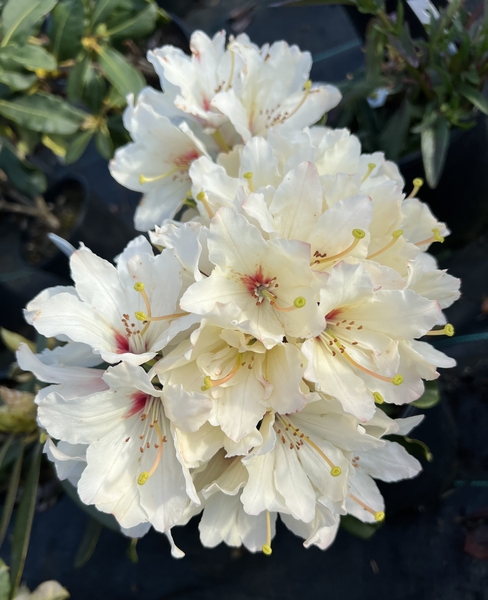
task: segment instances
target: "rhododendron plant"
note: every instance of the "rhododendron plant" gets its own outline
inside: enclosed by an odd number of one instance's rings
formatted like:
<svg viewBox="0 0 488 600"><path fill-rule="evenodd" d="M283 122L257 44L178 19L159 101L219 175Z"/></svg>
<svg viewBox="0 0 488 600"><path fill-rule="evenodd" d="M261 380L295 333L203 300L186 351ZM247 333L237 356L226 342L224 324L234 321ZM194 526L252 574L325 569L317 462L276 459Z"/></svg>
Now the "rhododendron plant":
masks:
<svg viewBox="0 0 488 600"><path fill-rule="evenodd" d="M424 381L438 378L437 367L453 367L454 361L432 347L425 336L454 333L441 312L459 297L459 281L440 269L426 250L450 232L417 197L422 182L418 180L407 197L399 170L380 153L362 155L359 141L347 131L312 125L341 98L335 87L309 83L310 55L281 42L258 49L244 34L226 44L223 31L211 39L199 31L191 37L191 58L169 46L149 53L165 91L146 90L130 101L125 120L134 142L118 151L110 169L118 181L145 194L136 216L136 227L150 230L152 246L142 235L130 243L113 266L82 246L70 256L73 287L47 289L28 304L25 317L41 333L65 345L36 355L25 345L18 352L19 365L49 384L37 396L39 422L51 437L45 449L61 476L76 486L81 500L115 516L125 533L136 537L152 526L169 537L174 557L183 555L172 540L171 529L201 512L201 542L210 548L222 542L270 554L277 516L308 545L326 548L334 541L341 516L349 514L365 522L381 522L388 510L374 480L394 481L415 476L422 467L403 447L385 436L407 434L423 417L391 418L382 410L382 404L405 405L423 396ZM188 205L181 222L171 219L183 205Z"/></svg>

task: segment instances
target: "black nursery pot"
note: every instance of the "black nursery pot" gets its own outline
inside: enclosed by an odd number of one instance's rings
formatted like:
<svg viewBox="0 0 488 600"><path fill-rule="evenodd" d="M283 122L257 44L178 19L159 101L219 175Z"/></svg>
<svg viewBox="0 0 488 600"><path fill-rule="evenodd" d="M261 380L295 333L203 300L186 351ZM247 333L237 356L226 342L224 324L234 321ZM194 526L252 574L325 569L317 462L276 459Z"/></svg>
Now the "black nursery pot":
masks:
<svg viewBox="0 0 488 600"><path fill-rule="evenodd" d="M434 215L440 220L446 223L452 233L445 241L451 247L459 247L472 241L480 231L487 219L488 213L488 119L483 115L479 115L476 126L469 130L455 130L451 132L445 167L437 188L431 190L426 182L419 193L420 199L429 205ZM420 151L401 158L398 164L406 183L407 193L413 178L420 177L426 180Z"/></svg>
<svg viewBox="0 0 488 600"><path fill-rule="evenodd" d="M108 209L104 203L93 193L84 177L80 175L67 175L56 182L46 193L44 197L48 205L54 204L57 197L63 195L71 207L74 214L68 235L59 232L64 237L77 249L81 241L96 254L105 259L112 261L115 256L120 253L129 241L135 237L136 232ZM69 262L62 252L56 251L52 257L37 264L40 269L53 273L64 278L69 278ZM27 260L26 245L29 241L29 231L23 235L22 259Z"/></svg>

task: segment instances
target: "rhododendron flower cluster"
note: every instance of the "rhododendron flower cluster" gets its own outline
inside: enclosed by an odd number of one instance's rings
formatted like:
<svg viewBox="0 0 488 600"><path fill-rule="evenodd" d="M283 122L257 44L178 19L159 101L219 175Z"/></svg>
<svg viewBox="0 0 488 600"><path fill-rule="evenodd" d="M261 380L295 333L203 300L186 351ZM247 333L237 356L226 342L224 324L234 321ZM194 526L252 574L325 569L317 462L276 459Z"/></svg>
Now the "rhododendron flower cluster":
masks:
<svg viewBox="0 0 488 600"><path fill-rule="evenodd" d="M270 554L277 518L309 545L325 549L333 542L342 515L349 514L367 523L383 521L386 507L374 479L393 481L416 476L421 464L388 435L405 435L422 420L422 415L392 419L382 409L382 404L406 405L423 395L424 381L438 378L438 369L455 363L428 343L428 335L453 334L441 311L459 297L459 282L439 268L427 249L450 233L417 197L420 181L406 197L400 171L380 153L362 155L359 140L347 131L312 125L341 98L334 87L309 83L310 56L282 42L258 49L243 34L226 45L223 31L211 39L199 31L191 37L192 57L168 46L149 54L160 77L164 93L147 89L127 108L126 125L135 140L117 153L111 168L118 181L146 193L135 223L152 231L133 240L112 265L82 246L70 256L73 286L47 289L29 303L25 318L42 334L65 344L36 355L25 345L18 350L19 365L49 384L37 394L38 421L51 437L45 451L55 463L59 477L73 482L82 501L115 516L126 534L140 537L151 527L168 535L174 556L183 555L172 540L171 530L200 512L201 543L211 547L223 542ZM189 205L182 222L171 219L183 205Z"/></svg>

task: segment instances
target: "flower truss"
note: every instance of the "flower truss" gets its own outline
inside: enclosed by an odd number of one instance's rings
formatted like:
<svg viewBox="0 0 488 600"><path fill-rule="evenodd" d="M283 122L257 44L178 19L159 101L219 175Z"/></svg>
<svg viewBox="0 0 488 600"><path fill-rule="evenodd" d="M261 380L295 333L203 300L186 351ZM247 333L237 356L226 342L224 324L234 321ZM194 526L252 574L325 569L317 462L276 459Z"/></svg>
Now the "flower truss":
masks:
<svg viewBox="0 0 488 600"><path fill-rule="evenodd" d="M438 378L437 367L453 367L453 361L426 342L430 335L454 334L441 312L459 297L459 281L440 269L426 250L450 232L417 197L420 180L406 197L399 170L380 153L362 155L359 141L347 131L310 125L340 99L336 88L309 84L310 56L282 42L258 48L242 35L225 46L224 32L211 39L199 31L192 36L190 58L170 46L149 53L165 92L146 90L128 108L125 122L135 141L117 152L111 171L121 183L146 193L135 223L150 230L151 245L143 235L132 241L112 265L82 246L70 256L73 286L46 289L28 304L25 318L42 334L65 344L36 355L25 345L18 350L18 364L48 384L37 393L38 421L51 437L45 447L60 476L76 486L81 500L115 516L126 535L141 536L152 526L169 537L174 557L183 555L172 540L171 530L201 512L200 533L203 545L211 547L223 542L270 554L277 517L305 543L325 549L333 542L342 515L349 514L367 523L385 519L384 501L374 480L394 481L416 476L421 464L388 435L406 435L423 417L389 418L381 404L406 405L423 395L424 381ZM170 220L185 202L191 206L181 222Z"/></svg>

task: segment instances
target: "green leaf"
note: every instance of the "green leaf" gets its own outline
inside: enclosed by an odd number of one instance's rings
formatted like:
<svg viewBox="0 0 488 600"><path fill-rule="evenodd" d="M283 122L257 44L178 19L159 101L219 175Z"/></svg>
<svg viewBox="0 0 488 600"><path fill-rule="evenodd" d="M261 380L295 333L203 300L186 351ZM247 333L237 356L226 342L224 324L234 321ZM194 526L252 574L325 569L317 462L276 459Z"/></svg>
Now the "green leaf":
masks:
<svg viewBox="0 0 488 600"><path fill-rule="evenodd" d="M380 147L385 153L386 157L390 160L396 161L401 155L404 148L411 120L411 115L410 104L405 100L399 108L393 114L387 122L379 136L379 141Z"/></svg>
<svg viewBox="0 0 488 600"><path fill-rule="evenodd" d="M14 146L4 139L0 143L0 167L6 174L9 180L18 190L29 196L34 196L44 192L47 186L45 175L41 171L34 167L27 161L18 157Z"/></svg>
<svg viewBox="0 0 488 600"><path fill-rule="evenodd" d="M84 34L85 28L85 12L82 0L60 0L52 12L52 19L53 21L51 35L53 52L59 61L62 61L76 57L82 48L81 40Z"/></svg>
<svg viewBox="0 0 488 600"><path fill-rule="evenodd" d="M104 128L106 129L97 131L95 138L96 147L102 157L108 160L112 158L114 149L113 145L108 129Z"/></svg>
<svg viewBox="0 0 488 600"><path fill-rule="evenodd" d="M67 83L67 97L70 102L75 103L82 101L86 79L86 74L91 67L91 59L87 56L86 56L73 67L68 76Z"/></svg>
<svg viewBox="0 0 488 600"><path fill-rule="evenodd" d="M111 48L100 48L99 53L99 63L105 75L112 85L125 97L132 92L136 97L145 85L145 81L138 71L127 62L122 54Z"/></svg>
<svg viewBox="0 0 488 600"><path fill-rule="evenodd" d="M75 135L69 146L68 146L65 158L65 162L68 164L72 163L79 159L85 150L88 145L94 134L94 130L89 130L85 131L82 131Z"/></svg>
<svg viewBox="0 0 488 600"><path fill-rule="evenodd" d="M51 134L69 135L76 132L85 119L85 114L72 107L60 98L53 95L41 93L28 96L23 96L11 101L0 99L0 114L23 126L27 127L35 131Z"/></svg>
<svg viewBox="0 0 488 600"><path fill-rule="evenodd" d="M9 568L1 558L0 560L0 600L8 600L9 598L11 588L10 583Z"/></svg>
<svg viewBox="0 0 488 600"><path fill-rule="evenodd" d="M479 110L488 116L488 99L484 96L482 92L475 88L466 84L460 84L457 89L464 97L468 100Z"/></svg>
<svg viewBox="0 0 488 600"><path fill-rule="evenodd" d="M92 15L91 22L91 27L93 28L98 24L106 20L113 11L125 1L123 0L98 0L96 3L95 8Z"/></svg>
<svg viewBox="0 0 488 600"><path fill-rule="evenodd" d="M406 21L402 28L399 36L392 34L388 34L388 42L406 62L415 68L419 67L419 59L413 42L411 38L408 24Z"/></svg>
<svg viewBox="0 0 488 600"><path fill-rule="evenodd" d="M439 387L437 381L426 381L424 394L417 400L411 403L418 408L425 409L432 408L438 404L440 400L440 396Z"/></svg>
<svg viewBox="0 0 488 600"><path fill-rule="evenodd" d="M20 46L16 44L12 44L8 46L0 49L0 64L7 64L16 63L29 70L33 71L37 69L44 69L48 71L53 71L57 65L55 57L42 47L31 44Z"/></svg>
<svg viewBox="0 0 488 600"><path fill-rule="evenodd" d="M158 10L156 4L150 3L145 9L137 13L121 23L112 27L107 31L107 35L114 39L136 39L149 34L154 30L158 14Z"/></svg>
<svg viewBox="0 0 488 600"><path fill-rule="evenodd" d="M449 122L443 117L439 116L432 126L426 129L421 132L421 148L424 168L428 185L433 189L437 186L445 164L449 142Z"/></svg>
<svg viewBox="0 0 488 600"><path fill-rule="evenodd" d="M22 91L27 89L31 87L37 80L37 76L34 74L14 72L15 71L3 71L0 66L0 82L6 85L13 91Z"/></svg>
<svg viewBox="0 0 488 600"><path fill-rule="evenodd" d="M0 521L0 547L2 546L11 518L17 495L23 462L23 448L15 462L11 472L7 492L4 503L2 514Z"/></svg>
<svg viewBox="0 0 488 600"><path fill-rule="evenodd" d="M381 523L375 524L369 523L365 523L354 517L350 515L344 515L346 516L341 516L340 525L347 531L353 535L362 539L368 539L372 537L381 526Z"/></svg>
<svg viewBox="0 0 488 600"><path fill-rule="evenodd" d="M84 73L84 84L82 98L84 103L93 114L98 114L101 110L103 101L106 91L106 84L104 79L94 67L91 62L89 66Z"/></svg>
<svg viewBox="0 0 488 600"><path fill-rule="evenodd" d="M21 580L28 548L34 513L39 477L42 453L42 445L36 441L32 454L29 469L24 486L22 496L16 516L12 542L11 563L11 598L14 597Z"/></svg>
<svg viewBox="0 0 488 600"><path fill-rule="evenodd" d="M87 523L83 537L76 553L73 566L79 568L86 564L92 556L96 548L97 543L103 527L99 521L89 516L87 517Z"/></svg>
<svg viewBox="0 0 488 600"><path fill-rule="evenodd" d="M26 39L35 25L40 23L42 19L55 5L58 0L9 0L3 9L0 27L0 33L3 38L0 47L4 47L12 42Z"/></svg>

